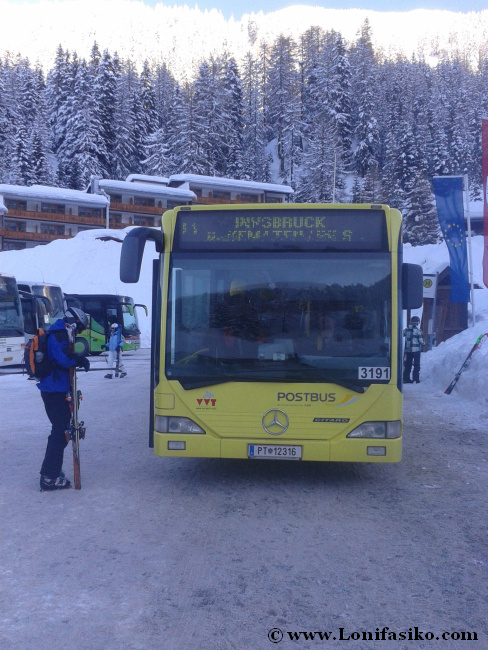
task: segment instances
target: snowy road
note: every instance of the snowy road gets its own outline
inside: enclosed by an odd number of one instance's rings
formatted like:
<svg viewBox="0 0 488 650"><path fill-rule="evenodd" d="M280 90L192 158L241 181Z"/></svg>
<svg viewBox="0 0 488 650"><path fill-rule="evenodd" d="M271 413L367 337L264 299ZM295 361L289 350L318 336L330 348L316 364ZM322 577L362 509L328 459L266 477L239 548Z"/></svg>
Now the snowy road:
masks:
<svg viewBox="0 0 488 650"><path fill-rule="evenodd" d="M79 383L84 395L81 411L87 426L87 439L81 442L82 489L56 493L38 492L38 471L45 448L48 424L37 389L21 375L0 376L1 574L0 645L10 650L121 649L252 649L305 647L402 648L462 648L466 643L452 640L453 632L477 632L480 647L487 647L486 517L488 476L486 418L465 422L455 394L450 402L420 385L406 386L404 460L397 466L156 458L147 445L148 393L148 359L144 351L127 358L129 376L122 381L104 380L101 372L80 373ZM450 641L344 641L369 632L374 635L385 626L397 633L451 635ZM291 640L287 632L330 631L337 641ZM285 634L282 643L271 643L267 633L275 627ZM69 477L72 473L69 447L64 464ZM104 368L100 358L92 366Z"/></svg>

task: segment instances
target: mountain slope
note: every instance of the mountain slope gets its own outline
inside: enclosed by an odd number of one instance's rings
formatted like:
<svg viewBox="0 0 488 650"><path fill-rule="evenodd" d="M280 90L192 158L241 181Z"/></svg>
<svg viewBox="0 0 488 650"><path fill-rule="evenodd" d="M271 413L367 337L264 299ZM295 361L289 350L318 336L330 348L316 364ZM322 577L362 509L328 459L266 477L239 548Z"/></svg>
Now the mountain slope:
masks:
<svg viewBox="0 0 488 650"><path fill-rule="evenodd" d="M197 8L158 5L150 7L136 0L76 0L64 1L48 0L27 6L7 0L0 0L0 13L3 27L0 55L18 52L33 63L38 62L46 69L51 68L58 45L88 59L94 40L103 49L118 53L122 58L131 58L140 65L144 59L154 62L165 62L177 77L191 76L201 58L228 50L239 60L249 51L257 52L263 39L270 44L281 33L297 38L313 25L327 30L333 29L341 33L347 41L352 41L366 18L371 24L375 47L389 54L401 52L410 57L413 53L435 58L444 52L460 51L475 66L479 49L488 45L488 10L463 14L446 11L418 10L407 12L378 12L356 9L338 10L307 6L292 6L272 13L245 14L239 22L231 18L228 22L218 10L202 11Z"/></svg>

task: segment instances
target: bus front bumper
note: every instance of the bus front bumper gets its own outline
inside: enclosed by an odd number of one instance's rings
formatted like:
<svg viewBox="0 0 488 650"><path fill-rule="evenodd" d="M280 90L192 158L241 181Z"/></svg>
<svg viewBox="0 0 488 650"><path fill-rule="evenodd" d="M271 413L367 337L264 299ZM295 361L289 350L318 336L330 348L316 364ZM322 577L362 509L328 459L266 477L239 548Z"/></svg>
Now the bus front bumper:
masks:
<svg viewBox="0 0 488 650"><path fill-rule="evenodd" d="M315 440L287 440L279 441L275 439L220 439L205 435L193 435L163 434L154 432L154 449L155 455L169 457L225 458L232 459L263 458L250 453L250 446L271 448L278 447L290 449L295 448L300 460L307 461L395 463L401 461L402 451L402 438L388 439L359 439L343 438L336 440L319 441ZM275 459L292 460L293 456L285 454L275 455L270 453L266 458ZM184 449L170 449L175 443L184 443Z"/></svg>

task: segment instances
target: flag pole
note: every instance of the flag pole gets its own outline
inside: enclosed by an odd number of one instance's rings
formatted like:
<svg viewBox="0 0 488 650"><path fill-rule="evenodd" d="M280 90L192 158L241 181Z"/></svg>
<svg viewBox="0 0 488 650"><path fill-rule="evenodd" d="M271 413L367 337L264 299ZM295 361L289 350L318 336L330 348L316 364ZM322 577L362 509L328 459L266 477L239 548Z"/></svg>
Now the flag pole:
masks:
<svg viewBox="0 0 488 650"><path fill-rule="evenodd" d="M472 307L471 309L472 323L473 327L475 324L475 312L474 287L472 257L471 236L471 220L469 208L469 192L468 175L464 175L463 179L464 183L464 190L463 194L464 202L464 210L467 223L468 237L467 236L468 246L468 272L470 284L471 303Z"/></svg>

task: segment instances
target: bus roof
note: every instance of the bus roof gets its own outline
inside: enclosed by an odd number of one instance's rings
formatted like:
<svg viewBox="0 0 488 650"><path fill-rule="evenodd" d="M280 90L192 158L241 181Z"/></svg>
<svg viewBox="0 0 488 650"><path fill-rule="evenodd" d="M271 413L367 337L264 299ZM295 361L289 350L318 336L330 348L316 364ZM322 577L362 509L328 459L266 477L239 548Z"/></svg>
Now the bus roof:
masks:
<svg viewBox="0 0 488 650"><path fill-rule="evenodd" d="M57 284L38 281L17 279L17 284L21 284L29 286L29 287L36 286L58 287L61 288L61 286Z"/></svg>
<svg viewBox="0 0 488 650"><path fill-rule="evenodd" d="M130 296L114 294L88 294L70 293L65 294L69 299L69 297L89 299L104 299L117 301L124 302L134 302L134 299Z"/></svg>

